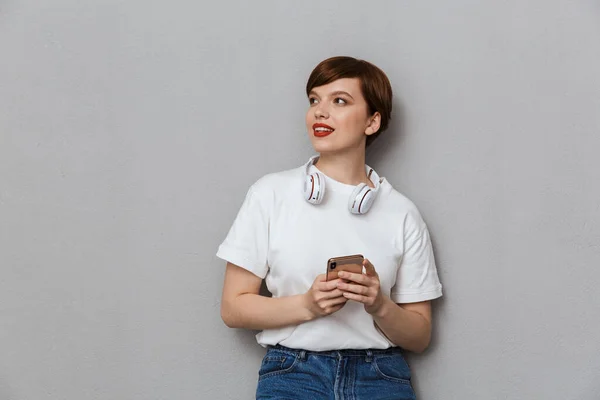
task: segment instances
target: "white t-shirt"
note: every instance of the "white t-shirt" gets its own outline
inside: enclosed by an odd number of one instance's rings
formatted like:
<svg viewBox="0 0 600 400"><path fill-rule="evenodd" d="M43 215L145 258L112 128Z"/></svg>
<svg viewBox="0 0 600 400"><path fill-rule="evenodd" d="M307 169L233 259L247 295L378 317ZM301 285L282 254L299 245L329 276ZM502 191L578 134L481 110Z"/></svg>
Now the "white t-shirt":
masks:
<svg viewBox="0 0 600 400"><path fill-rule="evenodd" d="M434 299L442 295L442 287L438 278L428 230L418 210L411 201L397 191L383 178L377 198L368 213L363 215L351 214L348 209L348 200L355 187L334 180L326 176L326 187L324 201L318 205L309 204L303 197L304 167L266 175L252 185L227 236L217 251L218 257L248 270L266 281L267 287L275 298L306 293L317 276L326 272L327 260L332 257L361 253L372 262L379 276L382 292L398 303L409 303ZM257 342L263 346L279 344L292 348L318 351L342 349L388 348L394 346L377 328L371 315L364 310L365 305L349 300L342 309L328 316L294 326L277 329L267 329L257 334ZM315 166L311 166L311 172L317 170Z"/></svg>

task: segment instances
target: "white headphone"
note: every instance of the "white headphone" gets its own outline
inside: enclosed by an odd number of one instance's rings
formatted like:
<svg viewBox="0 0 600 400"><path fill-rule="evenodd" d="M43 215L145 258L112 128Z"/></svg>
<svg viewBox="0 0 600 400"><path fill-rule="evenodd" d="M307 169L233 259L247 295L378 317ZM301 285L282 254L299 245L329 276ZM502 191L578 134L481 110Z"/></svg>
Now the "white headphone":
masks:
<svg viewBox="0 0 600 400"><path fill-rule="evenodd" d="M366 171L369 178L375 187L373 188L364 183L357 185L349 198L348 207L349 211L353 214L366 214L371 207L379 191L381 180L377 173L370 167L365 165ZM324 198L326 182L325 177L322 173L317 171L313 173L309 174L310 167L318 161L319 156L317 155L310 158L305 167L304 172L305 178L303 186L303 192L305 200L312 204L320 204Z"/></svg>

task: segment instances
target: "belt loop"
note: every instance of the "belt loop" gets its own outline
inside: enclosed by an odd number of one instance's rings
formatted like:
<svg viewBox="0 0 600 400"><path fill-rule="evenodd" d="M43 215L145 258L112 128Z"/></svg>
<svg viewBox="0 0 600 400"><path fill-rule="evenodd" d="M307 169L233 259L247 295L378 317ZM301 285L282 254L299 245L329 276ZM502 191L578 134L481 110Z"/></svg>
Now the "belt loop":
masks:
<svg viewBox="0 0 600 400"><path fill-rule="evenodd" d="M301 361L305 361L306 357L306 352L305 350L301 350L299 353L299 357Z"/></svg>
<svg viewBox="0 0 600 400"><path fill-rule="evenodd" d="M369 363L372 362L373 356L373 352L371 350L367 349L366 352L366 357L365 361Z"/></svg>

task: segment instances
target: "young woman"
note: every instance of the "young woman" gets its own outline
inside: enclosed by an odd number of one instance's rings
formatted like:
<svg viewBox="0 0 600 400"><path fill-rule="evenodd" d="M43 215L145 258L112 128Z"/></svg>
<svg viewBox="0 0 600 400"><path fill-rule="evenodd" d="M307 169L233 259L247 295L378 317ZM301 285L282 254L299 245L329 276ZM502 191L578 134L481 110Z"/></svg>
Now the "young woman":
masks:
<svg viewBox="0 0 600 400"><path fill-rule="evenodd" d="M334 57L321 62L311 73L306 87L309 103L306 119L307 132L317 154L304 166L264 176L251 186L235 220L217 255L227 262L221 309L222 318L228 327L262 330L257 336L258 343L268 349L259 371L256 399L414 399L410 370L400 350L421 352L428 346L431 334L431 300L442 295L428 230L415 205L365 164L365 147L386 128L391 114L392 92L388 78L379 68L365 61L347 57ZM326 280L327 261L333 257L364 254L362 273L340 273L338 278ZM258 295L263 278L272 294L271 298Z"/></svg>

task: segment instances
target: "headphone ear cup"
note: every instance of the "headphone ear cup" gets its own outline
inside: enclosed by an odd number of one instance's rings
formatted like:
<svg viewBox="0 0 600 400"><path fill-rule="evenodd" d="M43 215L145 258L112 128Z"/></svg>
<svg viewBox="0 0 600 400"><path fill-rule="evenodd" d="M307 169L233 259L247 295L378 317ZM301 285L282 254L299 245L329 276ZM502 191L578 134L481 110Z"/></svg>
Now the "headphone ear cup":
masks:
<svg viewBox="0 0 600 400"><path fill-rule="evenodd" d="M324 198L325 188L325 180L323 174L316 172L309 175L307 175L304 184L303 191L305 200L312 204L320 204Z"/></svg>
<svg viewBox="0 0 600 400"><path fill-rule="evenodd" d="M366 214L369 210L374 201L375 197L374 191L367 185L361 182L356 188L353 192L349 199L349 205L348 203L349 211L353 214Z"/></svg>

